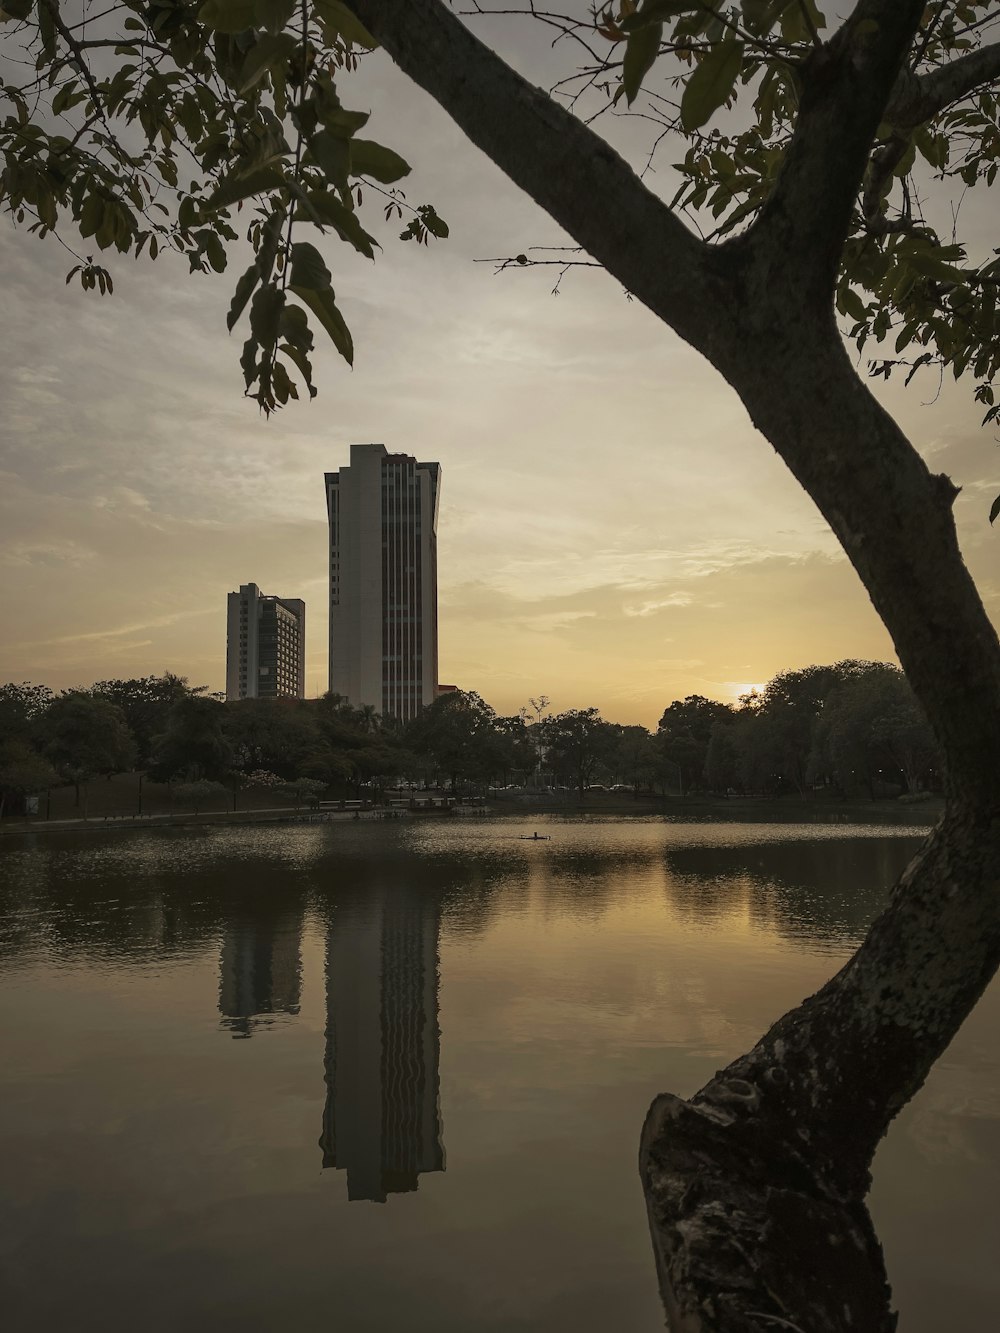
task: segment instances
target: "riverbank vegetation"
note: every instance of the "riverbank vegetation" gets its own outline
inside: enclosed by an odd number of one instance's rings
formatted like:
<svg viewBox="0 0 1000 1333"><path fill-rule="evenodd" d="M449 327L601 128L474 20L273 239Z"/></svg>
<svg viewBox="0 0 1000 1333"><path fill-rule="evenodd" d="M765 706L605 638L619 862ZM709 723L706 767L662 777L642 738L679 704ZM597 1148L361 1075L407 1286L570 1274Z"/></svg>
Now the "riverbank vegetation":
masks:
<svg viewBox="0 0 1000 1333"><path fill-rule="evenodd" d="M227 703L173 674L102 682L57 694L43 685L0 685L0 812L21 813L32 796L54 788L72 788L74 807L86 814L91 784L116 774L135 773L168 787L177 798L200 806L223 798L257 803L254 794L300 805L331 797L372 795L399 783L504 794L638 795L803 796L818 794L848 798L922 797L940 787L940 764L932 735L902 672L883 663L847 661L784 672L732 705L694 695L667 705L656 730L605 720L596 707L553 713L538 708L503 717L475 692L449 691L406 725L329 693L318 699L250 699Z"/></svg>

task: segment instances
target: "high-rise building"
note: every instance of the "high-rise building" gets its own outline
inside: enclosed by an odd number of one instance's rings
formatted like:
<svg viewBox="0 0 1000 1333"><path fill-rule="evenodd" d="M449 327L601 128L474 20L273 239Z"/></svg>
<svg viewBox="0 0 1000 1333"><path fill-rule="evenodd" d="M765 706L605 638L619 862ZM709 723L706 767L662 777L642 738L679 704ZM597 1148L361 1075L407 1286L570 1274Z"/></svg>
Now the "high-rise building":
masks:
<svg viewBox="0 0 1000 1333"><path fill-rule="evenodd" d="M439 1099L440 1032L438 1018L438 946L441 913L436 900L405 884L390 887L373 884L357 900L339 903L328 930L326 963L327 1013L324 1071L327 1092L320 1143L324 1167L345 1170L348 1199L385 1202L388 1195L417 1190L419 1175L446 1169Z"/></svg>
<svg viewBox="0 0 1000 1333"><path fill-rule="evenodd" d="M436 697L438 664L437 587L437 519L440 488L440 464L420 462L405 454L389 454L383 444L351 445L349 465L325 476L330 535L330 689L357 706L369 705L383 715L409 720Z"/></svg>
<svg viewBox="0 0 1000 1333"><path fill-rule="evenodd" d="M251 583L228 595L226 693L229 700L262 697L305 697L305 606L302 600L263 595L255 584Z"/></svg>

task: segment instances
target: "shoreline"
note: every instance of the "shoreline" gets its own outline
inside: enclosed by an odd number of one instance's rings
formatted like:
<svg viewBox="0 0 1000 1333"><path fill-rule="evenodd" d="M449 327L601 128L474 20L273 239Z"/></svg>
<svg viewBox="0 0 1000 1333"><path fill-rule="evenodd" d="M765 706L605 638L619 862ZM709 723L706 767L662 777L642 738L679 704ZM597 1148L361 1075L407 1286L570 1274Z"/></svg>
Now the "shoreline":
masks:
<svg viewBox="0 0 1000 1333"><path fill-rule="evenodd" d="M719 797L697 796L611 799L494 798L488 807L460 807L447 811L390 811L380 807L362 811L294 810L283 808L231 811L182 812L145 815L112 814L84 818L49 820L37 817L21 817L0 822L0 840L33 835L114 830L272 824L312 824L466 818L516 818L529 820L534 816L596 816L681 818L769 823L846 823L926 826L935 823L944 811L944 798L934 796L922 801L900 803L898 799L869 801L800 797Z"/></svg>

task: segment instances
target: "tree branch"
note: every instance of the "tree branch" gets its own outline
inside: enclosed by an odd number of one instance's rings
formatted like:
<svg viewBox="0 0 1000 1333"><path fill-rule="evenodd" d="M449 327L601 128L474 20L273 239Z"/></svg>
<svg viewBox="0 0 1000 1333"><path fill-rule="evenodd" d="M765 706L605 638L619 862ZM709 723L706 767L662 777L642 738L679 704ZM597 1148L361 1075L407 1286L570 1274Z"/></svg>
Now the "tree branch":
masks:
<svg viewBox="0 0 1000 1333"><path fill-rule="evenodd" d="M899 77L885 113L885 119L897 129L912 129L981 87L1000 79L1000 43L981 48L920 76L905 70Z"/></svg>
<svg viewBox="0 0 1000 1333"><path fill-rule="evenodd" d="M714 280L711 251L639 179L631 167L594 132L519 75L464 27L440 0L349 0L350 6L405 73L432 95L477 146L618 280L692 345L709 354L725 318L728 302L723 285Z"/></svg>
<svg viewBox="0 0 1000 1333"><path fill-rule="evenodd" d="M876 131L884 116L885 107L916 34L924 6L922 0L860 0L850 16L825 45L815 50L801 68L802 92L799 115L775 189L743 241L759 260L779 264L785 281L791 276L801 297L817 309L828 307L857 194L864 177Z"/></svg>
<svg viewBox="0 0 1000 1333"><path fill-rule="evenodd" d="M74 36L61 17L58 6L53 0L41 0L48 11L55 28L70 49L77 70L87 86L94 108L107 123L103 108L103 104L94 77L78 40Z"/></svg>

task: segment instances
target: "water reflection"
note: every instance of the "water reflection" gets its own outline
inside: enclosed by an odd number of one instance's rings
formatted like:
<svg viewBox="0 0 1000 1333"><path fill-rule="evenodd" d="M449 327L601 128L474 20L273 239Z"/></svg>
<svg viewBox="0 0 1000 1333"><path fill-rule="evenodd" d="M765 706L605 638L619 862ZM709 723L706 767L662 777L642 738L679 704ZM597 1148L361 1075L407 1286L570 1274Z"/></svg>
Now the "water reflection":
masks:
<svg viewBox="0 0 1000 1333"><path fill-rule="evenodd" d="M326 1016L324 1074L327 1090L320 1143L323 1166L346 1170L348 1199L385 1202L389 1194L416 1190L419 1174L445 1170L440 1109L440 1034L438 1010L440 910L435 898L405 888L376 886L361 898L336 907L326 935Z"/></svg>
<svg viewBox="0 0 1000 1333"><path fill-rule="evenodd" d="M458 1333L544 1328L551 1333L644 1333L662 1323L635 1163L636 1131L651 1097L663 1088L689 1093L837 968L919 842L917 830L533 819L186 830L5 840L0 849L0 1140L6 1149L0 1211L0 1269L5 1333L77 1327L169 1333L192 1318L259 1333L331 1322L360 1333L396 1328ZM996 1039L1000 992L993 988L893 1130L876 1164L873 1206L908 1333L991 1326L1000 1291L995 1263L1000 1165ZM439 1089L448 1125L449 1170L445 1165ZM522 842L538 822L553 840Z"/></svg>
<svg viewBox="0 0 1000 1333"><path fill-rule="evenodd" d="M234 1038L249 1038L258 1027L271 1021L268 1016L282 1013L292 1015L299 1014L301 990L301 949L303 913L281 914L265 911L227 923L221 951L219 1005L224 1027L230 1030Z"/></svg>

